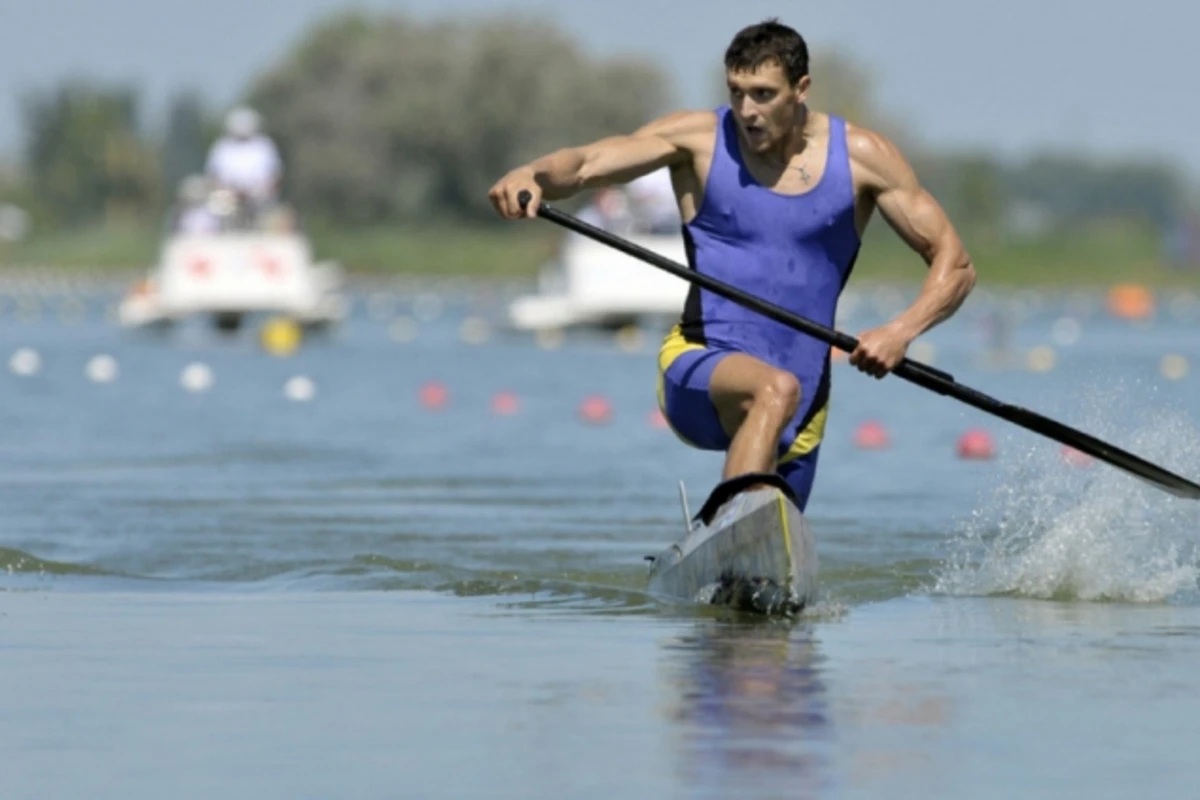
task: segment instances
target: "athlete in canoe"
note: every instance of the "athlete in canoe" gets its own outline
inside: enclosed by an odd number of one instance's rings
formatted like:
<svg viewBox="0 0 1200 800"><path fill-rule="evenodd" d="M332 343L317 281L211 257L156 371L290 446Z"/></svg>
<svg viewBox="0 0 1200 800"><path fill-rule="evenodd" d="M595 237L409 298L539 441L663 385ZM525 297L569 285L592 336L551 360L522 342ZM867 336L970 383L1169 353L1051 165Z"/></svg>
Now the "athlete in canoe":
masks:
<svg viewBox="0 0 1200 800"><path fill-rule="evenodd" d="M929 267L919 297L891 322L861 334L849 363L880 379L899 364L915 337L954 314L975 284L974 267L956 231L937 201L922 187L906 159L885 136L807 106L810 83L807 45L799 33L773 19L739 31L724 54L730 103L715 110L673 112L632 133L554 152L511 171L493 186L489 196L498 213L509 220L535 216L539 201L563 199L583 190L626 182L665 167L669 170L682 216L688 266L826 326L833 324L837 302L856 259L865 228L875 209ZM693 285L680 321L664 340L659 357L659 402L675 434L692 446L725 452L724 478L777 471L791 487L802 511L810 494L827 413L830 384L830 349L828 345ZM518 197L525 190L534 198L523 210Z"/></svg>

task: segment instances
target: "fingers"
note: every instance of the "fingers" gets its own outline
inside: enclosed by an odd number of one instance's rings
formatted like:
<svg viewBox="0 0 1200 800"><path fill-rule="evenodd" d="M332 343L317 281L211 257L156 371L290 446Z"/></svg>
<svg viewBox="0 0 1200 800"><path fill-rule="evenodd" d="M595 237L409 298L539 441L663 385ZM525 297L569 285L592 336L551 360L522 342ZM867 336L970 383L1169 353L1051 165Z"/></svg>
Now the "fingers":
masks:
<svg viewBox="0 0 1200 800"><path fill-rule="evenodd" d="M860 345L850 356L849 362L863 373L882 380L893 368L882 358Z"/></svg>
<svg viewBox="0 0 1200 800"><path fill-rule="evenodd" d="M494 208L501 217L512 220L537 216L537 210L540 204L542 195L541 187L534 181L514 176L507 176L489 189L489 199ZM523 209L519 196L524 192L528 192L532 198Z"/></svg>
<svg viewBox="0 0 1200 800"><path fill-rule="evenodd" d="M541 202L541 188L535 184L528 186L522 186L516 193L517 208L519 213L529 218L533 218L537 216L537 212ZM520 202L520 195L524 192L528 192L531 197L523 209Z"/></svg>

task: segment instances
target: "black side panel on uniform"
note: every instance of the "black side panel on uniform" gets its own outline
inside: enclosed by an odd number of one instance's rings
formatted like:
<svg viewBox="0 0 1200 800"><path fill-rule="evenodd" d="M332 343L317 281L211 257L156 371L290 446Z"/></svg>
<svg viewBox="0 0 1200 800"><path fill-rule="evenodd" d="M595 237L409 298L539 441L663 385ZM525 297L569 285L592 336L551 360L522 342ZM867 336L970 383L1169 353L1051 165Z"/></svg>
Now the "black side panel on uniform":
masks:
<svg viewBox="0 0 1200 800"><path fill-rule="evenodd" d="M706 341L703 327L701 289L698 285L693 283L688 292L681 321L681 332L685 340L691 343L705 345ZM694 241L688 228L684 225L683 234L687 264L690 269L696 270Z"/></svg>

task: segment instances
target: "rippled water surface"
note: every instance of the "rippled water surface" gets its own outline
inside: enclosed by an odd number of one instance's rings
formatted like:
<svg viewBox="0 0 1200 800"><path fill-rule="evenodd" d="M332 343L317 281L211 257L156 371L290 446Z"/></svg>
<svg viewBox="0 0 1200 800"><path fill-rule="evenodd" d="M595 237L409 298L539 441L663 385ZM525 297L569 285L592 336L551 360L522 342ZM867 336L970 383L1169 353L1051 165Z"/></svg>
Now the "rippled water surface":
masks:
<svg viewBox="0 0 1200 800"><path fill-rule="evenodd" d="M349 322L284 359L264 354L252 328L230 338L190 325L164 335L134 335L105 321L106 292L9 296L0 309L1 356L36 350L36 374L3 373L0 412L0 664L4 783L24 797L157 797L638 796L891 797L1130 796L1150 786L1181 796L1200 789L1191 746L1200 716L1196 678L1200 504L1174 499L1101 465L1073 466L1056 445L894 378L877 383L839 364L810 517L820 552L821 601L803 620L778 624L662 604L646 595L644 557L680 535L679 479L697 508L719 473L720 456L687 449L653 421L656 329L637 336L573 335L558 343L484 328L501 318L503 296L481 292L361 292ZM1113 321L1095 295L979 297L913 351L969 385L1082 428L1193 478L1200 476L1200 398L1195 377L1162 357L1200 366L1195 301L1168 297L1152 324ZM904 297L876 291L850 297L840 324L852 333L878 322ZM995 436L996 459L964 462L954 455L958 437L975 426ZM854 431L866 420L884 424L891 444L881 451L855 448ZM97 384L84 371L98 354L116 359L116 380ZM185 391L180 373L199 362L212 372L207 391ZM610 420L585 424L578 409L593 394L609 402ZM288 400L284 384L300 375L314 382L310 401ZM434 411L421 402L429 383L445 389L446 403ZM516 414L494 412L497 392L515 394Z"/></svg>

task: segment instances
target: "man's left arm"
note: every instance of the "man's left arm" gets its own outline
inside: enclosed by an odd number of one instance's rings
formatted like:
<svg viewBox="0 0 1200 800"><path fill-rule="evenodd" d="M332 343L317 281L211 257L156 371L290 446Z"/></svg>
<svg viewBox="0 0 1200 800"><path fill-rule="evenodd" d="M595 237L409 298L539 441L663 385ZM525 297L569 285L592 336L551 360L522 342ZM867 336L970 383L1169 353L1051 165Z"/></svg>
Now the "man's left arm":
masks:
<svg viewBox="0 0 1200 800"><path fill-rule="evenodd" d="M864 188L890 226L929 266L919 295L910 307L892 321L860 335L858 348L850 355L850 363L868 374L881 378L897 366L904 357L910 343L918 336L952 315L960 306L975 284L975 270L960 238L941 206L921 185L910 165L893 144L880 134L859 129L850 138L851 156L861 175Z"/></svg>

